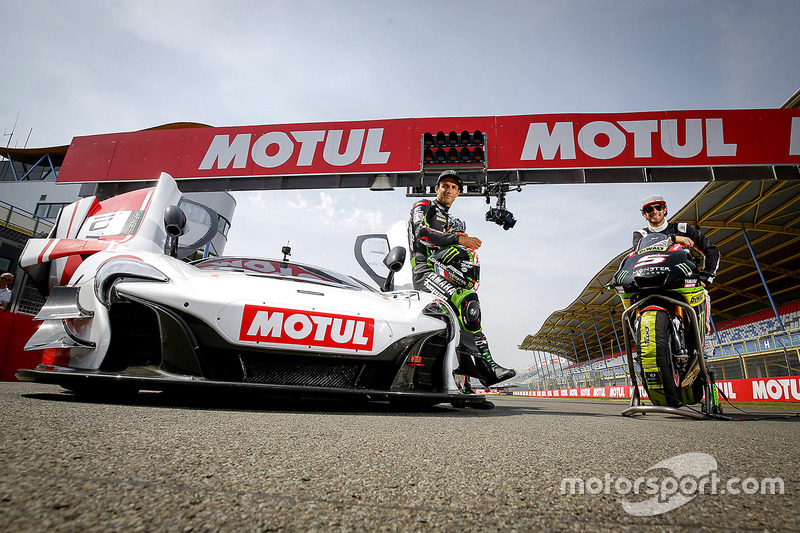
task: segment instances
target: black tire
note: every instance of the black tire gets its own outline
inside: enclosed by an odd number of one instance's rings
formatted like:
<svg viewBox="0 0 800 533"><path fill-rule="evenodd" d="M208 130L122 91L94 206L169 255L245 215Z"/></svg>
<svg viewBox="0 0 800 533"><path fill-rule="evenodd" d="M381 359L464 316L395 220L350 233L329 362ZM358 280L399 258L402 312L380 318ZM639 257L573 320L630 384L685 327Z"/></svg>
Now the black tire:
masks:
<svg viewBox="0 0 800 533"><path fill-rule="evenodd" d="M683 405L676 378L671 350L669 317L666 311L660 310L648 310L642 313L636 334L642 363L643 384L653 405L675 407ZM646 359L654 357L656 369Z"/></svg>

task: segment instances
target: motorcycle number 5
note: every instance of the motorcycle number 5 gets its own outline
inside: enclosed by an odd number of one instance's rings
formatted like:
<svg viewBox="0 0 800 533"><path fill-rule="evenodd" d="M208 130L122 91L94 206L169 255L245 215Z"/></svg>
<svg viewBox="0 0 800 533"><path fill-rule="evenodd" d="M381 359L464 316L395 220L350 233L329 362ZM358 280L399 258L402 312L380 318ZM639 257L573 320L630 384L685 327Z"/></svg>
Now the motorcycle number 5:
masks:
<svg viewBox="0 0 800 533"><path fill-rule="evenodd" d="M638 260L633 268L635 269L640 267L656 265L665 261L667 257L661 256L647 256Z"/></svg>

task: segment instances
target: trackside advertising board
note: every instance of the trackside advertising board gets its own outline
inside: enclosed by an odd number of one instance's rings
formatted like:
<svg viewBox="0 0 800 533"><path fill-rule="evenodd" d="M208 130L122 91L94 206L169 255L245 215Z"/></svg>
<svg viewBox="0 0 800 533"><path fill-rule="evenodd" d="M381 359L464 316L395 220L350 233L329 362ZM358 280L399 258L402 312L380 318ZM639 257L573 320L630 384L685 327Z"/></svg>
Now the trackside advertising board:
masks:
<svg viewBox="0 0 800 533"><path fill-rule="evenodd" d="M800 164L800 109L772 109L762 110L670 111L604 114L575 114L409 119L155 130L74 137L58 177L58 182L140 181L157 179L162 171L180 179L363 174L406 174L420 172L423 133L481 131L486 137L486 159L489 170L499 170L794 165Z"/></svg>
<svg viewBox="0 0 800 533"><path fill-rule="evenodd" d="M786 377L758 378L753 379L721 380L716 382L722 393L731 401L767 401L800 402L800 376ZM612 386L610 387L589 387L534 391L514 391L512 395L541 397L590 398L631 398L633 386ZM639 386L640 396L646 399L647 395L643 387Z"/></svg>

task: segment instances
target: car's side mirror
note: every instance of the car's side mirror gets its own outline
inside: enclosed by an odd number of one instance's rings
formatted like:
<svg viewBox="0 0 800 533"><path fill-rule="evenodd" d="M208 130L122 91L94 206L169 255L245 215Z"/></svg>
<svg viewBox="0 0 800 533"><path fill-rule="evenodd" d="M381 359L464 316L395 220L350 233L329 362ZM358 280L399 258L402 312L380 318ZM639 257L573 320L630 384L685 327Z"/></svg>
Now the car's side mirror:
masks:
<svg viewBox="0 0 800 533"><path fill-rule="evenodd" d="M182 209L175 205L170 205L165 208L164 215L164 224L167 235L165 246L165 252L173 257L177 257L178 245L178 238L183 235L186 225L186 216Z"/></svg>
<svg viewBox="0 0 800 533"><path fill-rule="evenodd" d="M391 249L384 259L384 264L393 272L397 272L403 268L406 256L406 247L398 246Z"/></svg>
<svg viewBox="0 0 800 533"><path fill-rule="evenodd" d="M386 279L383 289L384 292L392 291L394 288L394 277L395 273L401 270L405 262L406 254L406 247L398 246L391 249L384 259L383 264L388 267L390 271Z"/></svg>

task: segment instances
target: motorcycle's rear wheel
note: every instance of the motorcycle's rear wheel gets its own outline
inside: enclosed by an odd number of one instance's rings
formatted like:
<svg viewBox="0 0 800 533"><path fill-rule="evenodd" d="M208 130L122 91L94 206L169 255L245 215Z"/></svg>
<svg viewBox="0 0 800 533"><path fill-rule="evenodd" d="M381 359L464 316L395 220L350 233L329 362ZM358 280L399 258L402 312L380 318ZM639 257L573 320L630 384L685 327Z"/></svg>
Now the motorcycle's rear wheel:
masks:
<svg viewBox="0 0 800 533"><path fill-rule="evenodd" d="M678 377L673 362L671 350L669 317L667 312L661 309L646 309L641 315L636 333L639 355L641 361L643 382L651 403L658 406L679 407L683 404L678 386Z"/></svg>

